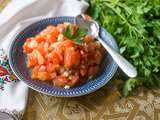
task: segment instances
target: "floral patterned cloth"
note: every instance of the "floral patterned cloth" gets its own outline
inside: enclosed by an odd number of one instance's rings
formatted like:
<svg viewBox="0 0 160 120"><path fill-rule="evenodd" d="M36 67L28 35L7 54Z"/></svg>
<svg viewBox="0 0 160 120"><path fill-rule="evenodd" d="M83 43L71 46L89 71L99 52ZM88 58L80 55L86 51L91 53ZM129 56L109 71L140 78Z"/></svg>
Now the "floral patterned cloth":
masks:
<svg viewBox="0 0 160 120"><path fill-rule="evenodd" d="M11 70L9 64L6 53L5 52L3 49L0 49L0 94L5 88L5 84L7 84L11 82L16 82L17 80L17 79Z"/></svg>

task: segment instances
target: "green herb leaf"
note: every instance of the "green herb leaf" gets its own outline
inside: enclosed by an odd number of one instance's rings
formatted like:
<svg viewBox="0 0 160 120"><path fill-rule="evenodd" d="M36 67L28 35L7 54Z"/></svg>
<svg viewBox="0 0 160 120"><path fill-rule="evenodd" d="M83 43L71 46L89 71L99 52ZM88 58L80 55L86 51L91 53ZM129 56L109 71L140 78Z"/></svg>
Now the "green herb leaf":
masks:
<svg viewBox="0 0 160 120"><path fill-rule="evenodd" d="M87 33L87 29L79 27L78 27L73 36L73 39L78 39L84 37Z"/></svg>
<svg viewBox="0 0 160 120"><path fill-rule="evenodd" d="M72 38L73 34L73 30L71 26L67 26L67 27L62 33L63 35L70 39Z"/></svg>
<svg viewBox="0 0 160 120"><path fill-rule="evenodd" d="M74 39L74 42L77 44L81 45L82 40L80 39Z"/></svg>
<svg viewBox="0 0 160 120"><path fill-rule="evenodd" d="M83 37L87 35L87 30L84 28L78 27L76 31L75 32L71 26L68 26L62 33L63 35L72 40L77 44L81 44L82 42Z"/></svg>
<svg viewBox="0 0 160 120"><path fill-rule="evenodd" d="M123 95L126 96L130 95L134 89L140 86L142 86L144 81L142 80L144 79L138 78L131 78L127 80L124 85L123 90Z"/></svg>

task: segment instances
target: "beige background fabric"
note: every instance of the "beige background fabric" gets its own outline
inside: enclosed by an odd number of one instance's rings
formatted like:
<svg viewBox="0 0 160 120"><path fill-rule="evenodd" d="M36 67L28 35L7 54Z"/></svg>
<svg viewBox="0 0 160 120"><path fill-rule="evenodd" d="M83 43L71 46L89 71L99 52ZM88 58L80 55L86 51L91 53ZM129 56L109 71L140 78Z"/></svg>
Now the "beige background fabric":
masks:
<svg viewBox="0 0 160 120"><path fill-rule="evenodd" d="M82 97L70 98L60 98L48 96L37 92L30 89L28 103L26 111L23 120L160 120L160 89L155 89L149 90L144 88L142 89L137 90L137 91L133 96L126 98L122 97L120 91L120 87L122 83L122 81L118 78L120 77L114 77L108 84L99 90L91 94ZM0 11L7 4L9 0L0 0Z"/></svg>
<svg viewBox="0 0 160 120"><path fill-rule="evenodd" d="M10 0L0 0L0 11L3 9Z"/></svg>
<svg viewBox="0 0 160 120"><path fill-rule="evenodd" d="M29 100L28 103L24 118L24 120L160 120L160 90L153 89L151 90L145 89L145 88L137 90L137 92L133 96L126 98L122 97L119 91L119 87L121 83L121 81L116 78L113 78L106 86L95 92L91 94L82 97L70 98L58 98L49 96L30 90Z"/></svg>

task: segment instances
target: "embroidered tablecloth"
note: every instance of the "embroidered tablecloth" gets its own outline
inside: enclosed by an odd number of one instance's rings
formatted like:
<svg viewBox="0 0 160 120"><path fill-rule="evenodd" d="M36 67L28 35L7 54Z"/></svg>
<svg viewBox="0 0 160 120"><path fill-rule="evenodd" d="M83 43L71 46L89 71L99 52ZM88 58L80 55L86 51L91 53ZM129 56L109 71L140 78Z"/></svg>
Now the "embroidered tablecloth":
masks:
<svg viewBox="0 0 160 120"><path fill-rule="evenodd" d="M37 92L30 89L28 103L25 114L23 119L26 120L160 120L160 89L155 89L149 90L144 88L137 90L137 91L133 96L126 98L122 97L120 93L120 87L122 83L122 82L118 76L112 79L108 84L99 90L91 94L82 97L70 98L60 98L48 96ZM7 4L9 0L0 0L0 11Z"/></svg>

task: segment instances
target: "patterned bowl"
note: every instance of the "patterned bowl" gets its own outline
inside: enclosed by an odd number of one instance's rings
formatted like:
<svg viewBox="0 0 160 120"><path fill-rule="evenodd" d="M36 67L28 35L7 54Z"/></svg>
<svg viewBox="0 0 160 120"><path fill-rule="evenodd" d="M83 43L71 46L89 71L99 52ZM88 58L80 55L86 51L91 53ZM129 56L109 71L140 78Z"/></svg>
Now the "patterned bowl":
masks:
<svg viewBox="0 0 160 120"><path fill-rule="evenodd" d="M25 41L28 37L34 36L47 26L53 24L51 25L56 25L60 23L66 22L70 22L73 23L74 19L74 17L56 17L54 18L49 18L41 20L35 23L34 23L26 28L17 35L11 44L9 50L9 62L12 70L18 79L23 81L31 88L35 90L43 93L49 95L60 97L73 97L85 95L95 91L103 86L112 78L116 71L118 66L117 65L109 54L106 53L106 54L103 61L101 71L99 75L95 78L91 80L90 80L83 84L69 89L59 88L42 81L34 80L31 79L29 70L26 66L26 61L25 63L26 56L24 55L22 47ZM100 30L100 37L111 46L116 50L118 51L118 48L116 43L113 37L106 31L102 28Z"/></svg>

